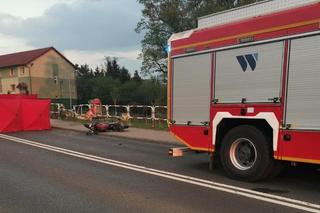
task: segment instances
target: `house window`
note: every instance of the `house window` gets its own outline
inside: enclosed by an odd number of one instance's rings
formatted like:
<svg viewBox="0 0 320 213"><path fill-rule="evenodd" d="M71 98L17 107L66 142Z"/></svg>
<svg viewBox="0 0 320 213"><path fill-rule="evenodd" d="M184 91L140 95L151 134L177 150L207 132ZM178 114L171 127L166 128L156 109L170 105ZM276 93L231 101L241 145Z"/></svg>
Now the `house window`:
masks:
<svg viewBox="0 0 320 213"><path fill-rule="evenodd" d="M14 70L15 69L11 68L9 74L9 76L13 76L14 74Z"/></svg>
<svg viewBox="0 0 320 213"><path fill-rule="evenodd" d="M14 84L9 85L11 86L11 91L15 91L16 87L16 85Z"/></svg>
<svg viewBox="0 0 320 213"><path fill-rule="evenodd" d="M58 84L58 76L56 74L54 77L54 83L57 84Z"/></svg>
<svg viewBox="0 0 320 213"><path fill-rule="evenodd" d="M24 75L25 73L25 67L21 67L20 72L21 75Z"/></svg>

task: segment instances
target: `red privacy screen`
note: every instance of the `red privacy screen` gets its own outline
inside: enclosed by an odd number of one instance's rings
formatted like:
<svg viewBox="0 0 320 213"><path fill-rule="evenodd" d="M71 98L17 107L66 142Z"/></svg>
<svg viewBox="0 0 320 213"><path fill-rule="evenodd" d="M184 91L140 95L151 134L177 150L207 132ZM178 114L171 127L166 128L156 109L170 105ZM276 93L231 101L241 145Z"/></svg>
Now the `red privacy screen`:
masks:
<svg viewBox="0 0 320 213"><path fill-rule="evenodd" d="M50 123L50 115L49 117L50 109L50 100L46 99L37 99L37 95L0 95L0 132L12 132L21 131L42 130L46 130L51 128Z"/></svg>

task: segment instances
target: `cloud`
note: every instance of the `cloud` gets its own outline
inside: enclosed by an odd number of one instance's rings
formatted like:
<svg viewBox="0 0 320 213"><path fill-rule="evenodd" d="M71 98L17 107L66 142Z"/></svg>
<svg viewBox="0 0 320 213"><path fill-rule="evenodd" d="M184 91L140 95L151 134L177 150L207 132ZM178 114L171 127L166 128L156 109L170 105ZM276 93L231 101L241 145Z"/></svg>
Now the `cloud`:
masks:
<svg viewBox="0 0 320 213"><path fill-rule="evenodd" d="M129 69L129 71L133 74L134 70L138 70L141 66L141 61L137 59L139 52L138 50L126 51L92 51L72 50L66 50L62 53L74 63L81 64L87 64L93 69L97 66L101 67L99 66L104 63L104 58L105 56L114 57L118 57L120 66L124 66Z"/></svg>
<svg viewBox="0 0 320 213"><path fill-rule="evenodd" d="M120 65L126 67L132 72L136 69L140 69L141 61L136 59L138 55L142 36L135 33L134 29L141 16L141 6L134 0L48 0L52 6L39 15L33 17L25 18L20 17L18 12L16 16L0 12L0 54L5 54L15 52L51 46L55 47L74 63L82 64L87 63L93 68L102 64L105 56L118 57Z"/></svg>
<svg viewBox="0 0 320 213"><path fill-rule="evenodd" d="M120 0L116 1L102 0L77 0L68 4L64 3L60 3L56 4L45 11L42 16L35 17L24 19L5 14L0 14L0 23L1 31L5 34L25 39L30 46L40 47L51 46L64 50L69 49L75 49L87 51L93 50L97 50L101 51L106 50L113 51L118 50L137 49L140 44L141 35L135 34L134 29L140 18L140 8L136 1Z"/></svg>
<svg viewBox="0 0 320 213"><path fill-rule="evenodd" d="M27 50L34 49L34 47L27 44L27 41L23 39L6 35L0 33L0 55L5 54L22 51Z"/></svg>

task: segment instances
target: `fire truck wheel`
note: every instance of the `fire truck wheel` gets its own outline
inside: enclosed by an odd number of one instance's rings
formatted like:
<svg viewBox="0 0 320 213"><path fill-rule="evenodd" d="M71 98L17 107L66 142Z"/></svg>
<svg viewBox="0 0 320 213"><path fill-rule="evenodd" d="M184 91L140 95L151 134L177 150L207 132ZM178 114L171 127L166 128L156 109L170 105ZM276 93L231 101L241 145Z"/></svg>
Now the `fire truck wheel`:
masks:
<svg viewBox="0 0 320 213"><path fill-rule="evenodd" d="M274 161L272 155L272 148L271 144L266 137L262 131L252 126L248 125L241 125L230 130L226 135L222 141L220 152L221 162L224 169L229 176L233 178L252 182L264 179L268 176L274 167Z"/></svg>

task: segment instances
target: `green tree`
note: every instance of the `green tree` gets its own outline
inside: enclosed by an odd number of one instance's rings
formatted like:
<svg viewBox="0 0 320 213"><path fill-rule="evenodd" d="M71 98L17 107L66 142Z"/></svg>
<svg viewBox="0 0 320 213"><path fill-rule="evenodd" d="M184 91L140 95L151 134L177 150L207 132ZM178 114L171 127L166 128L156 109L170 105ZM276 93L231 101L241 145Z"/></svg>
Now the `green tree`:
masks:
<svg viewBox="0 0 320 213"><path fill-rule="evenodd" d="M90 98L100 98L103 103L108 104L113 104L112 94L110 93L115 89L113 88L118 88L120 87L120 83L119 82L114 80L110 77L106 76L102 77L99 77L92 79L90 83L91 83L92 91Z"/></svg>
<svg viewBox="0 0 320 213"><path fill-rule="evenodd" d="M136 69L132 78L132 80L139 82L143 81L142 80L142 79L139 74L137 70Z"/></svg>
<svg viewBox="0 0 320 213"><path fill-rule="evenodd" d="M77 87L78 101L81 103L88 102L88 101L91 97L92 90L91 81L94 76L92 69L86 64L85 65L81 65L75 64L76 79Z"/></svg>
<svg viewBox="0 0 320 213"><path fill-rule="evenodd" d="M123 66L120 70L119 76L119 80L123 83L130 80L131 78L131 76L128 70L129 69L127 69L124 67Z"/></svg>
<svg viewBox="0 0 320 213"><path fill-rule="evenodd" d="M115 105L119 104L120 99L121 95L121 91L119 87L119 86L117 87L112 87L110 93L110 95L112 99L113 104Z"/></svg>
<svg viewBox="0 0 320 213"><path fill-rule="evenodd" d="M112 57L105 57L105 62L104 60L103 68L106 72L106 75L114 79L119 79L120 75L120 67L118 63L118 59L116 57L110 58Z"/></svg>
<svg viewBox="0 0 320 213"><path fill-rule="evenodd" d="M110 58L104 62L109 66L112 74L106 72L108 67L103 65L101 68L97 67L94 72L88 65L76 65L78 99L80 103L85 103L94 98L101 98L102 103L111 105L114 104L121 104L125 105L130 104L159 105L166 105L166 86L160 81L154 77L150 79L142 79L136 69L133 76L132 79L129 72L125 67L121 67L115 60Z"/></svg>
<svg viewBox="0 0 320 213"><path fill-rule="evenodd" d="M101 68L101 70L98 66L95 68L94 75L96 77L102 77L106 75L105 72L105 70Z"/></svg>
<svg viewBox="0 0 320 213"><path fill-rule="evenodd" d="M139 21L135 30L138 34L144 32L144 37L141 42L142 50L138 58L142 59L142 68L141 70L144 75L148 75L154 73L163 73L166 77L167 71L167 54L165 50L169 37L174 33L185 31L197 27L197 18L203 16L216 12L258 1L259 0L137 0L143 7L141 20Z"/></svg>
<svg viewBox="0 0 320 213"><path fill-rule="evenodd" d="M76 76L79 77L90 78L94 76L93 71L89 66L89 65L86 64L82 65L75 64L75 68Z"/></svg>
<svg viewBox="0 0 320 213"><path fill-rule="evenodd" d="M183 22L185 4L185 1L181 1L155 0L139 0L137 1L145 7L142 11L142 18L135 29L137 33L145 32L144 38L141 43L142 45L142 52L139 56L142 60L142 66L141 70L144 75L160 72L166 74L167 72L167 64L166 60L167 54L165 50L167 43L168 39L172 33L182 31L188 28L187 26L188 20Z"/></svg>
<svg viewBox="0 0 320 213"><path fill-rule="evenodd" d="M121 96L119 104L140 104L138 93L137 92L140 84L141 83L134 80L130 80L123 83L120 88L120 92Z"/></svg>
<svg viewBox="0 0 320 213"><path fill-rule="evenodd" d="M155 78L150 78L152 79L147 79L142 82L136 92L137 94L137 99L139 100L139 104L148 105L155 105L156 103L157 98L160 96L161 92L160 88L159 83Z"/></svg>
<svg viewBox="0 0 320 213"><path fill-rule="evenodd" d="M167 85L165 84L160 84L158 85L160 93L158 93L158 95L155 100L155 105L164 106L168 105L167 104Z"/></svg>

